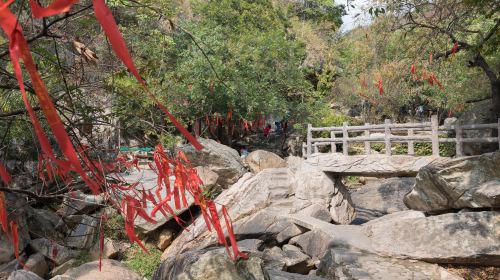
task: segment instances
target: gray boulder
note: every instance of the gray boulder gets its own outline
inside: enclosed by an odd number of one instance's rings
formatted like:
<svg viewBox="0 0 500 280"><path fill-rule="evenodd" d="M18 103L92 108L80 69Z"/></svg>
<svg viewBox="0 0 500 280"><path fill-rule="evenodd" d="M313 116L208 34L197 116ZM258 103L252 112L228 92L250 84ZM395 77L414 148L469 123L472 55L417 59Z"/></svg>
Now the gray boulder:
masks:
<svg viewBox="0 0 500 280"><path fill-rule="evenodd" d="M237 151L229 147L210 139L198 138L198 140L203 146L203 151L197 151L193 146L189 145L182 146L181 149L187 156L193 166L204 166L208 168L219 175L218 184L224 187L226 187L237 182L239 178L245 174L246 170Z"/></svg>
<svg viewBox="0 0 500 280"><path fill-rule="evenodd" d="M483 211L479 212L453 213L427 217L400 219L396 218L392 219L387 218L381 222L372 221L364 226L364 232L372 241L372 247L376 254L427 261L434 263L458 263L467 264L500 265L500 236L498 232L500 228L500 212Z"/></svg>
<svg viewBox="0 0 500 280"><path fill-rule="evenodd" d="M49 271L49 268L44 256L40 253L36 253L36 254L31 255L28 259L25 264L26 265L26 269L34 273L39 276L39 277L44 278L46 277Z"/></svg>
<svg viewBox="0 0 500 280"><path fill-rule="evenodd" d="M342 248L333 248L326 251L325 255L321 260L317 274L328 279L364 279L368 280L372 279L397 280L460 280L462 278L452 274L435 264L430 264L425 262L383 257L373 254L355 251Z"/></svg>
<svg viewBox="0 0 500 280"><path fill-rule="evenodd" d="M58 211L62 217L66 217L71 215L82 214L87 214L92 212L101 207L105 203L103 195L95 195L85 194L79 190L70 193L66 196L65 196L61 207Z"/></svg>
<svg viewBox="0 0 500 280"><path fill-rule="evenodd" d="M335 205L341 214L348 213L342 209L342 193L339 187L335 185L335 180L329 177L320 171L316 174L317 180L310 182L299 176L287 168L275 168L273 169L266 169L256 174L247 173L235 184L225 191L214 200L218 204L225 205L234 225L234 230L237 240L248 239L260 239L268 242L282 244L291 238L305 232L304 228L293 223L286 215L297 213L305 217L327 217L323 220L330 220L332 208L328 211L332 197L339 196L340 205ZM164 259L170 256L179 254L190 250L206 248L217 244L217 239L214 233L208 231L201 216L188 230L181 233L165 251L162 257ZM349 218L342 220L346 222L353 218L352 214L338 216ZM303 176L310 176L309 172ZM298 184L299 179L303 184ZM318 186L319 181L322 185Z"/></svg>
<svg viewBox="0 0 500 280"><path fill-rule="evenodd" d="M99 219L95 217L87 215L83 215L81 220L69 234L66 239L66 246L81 249L86 249L90 248L93 244L94 240L98 233Z"/></svg>
<svg viewBox="0 0 500 280"><path fill-rule="evenodd" d="M235 263L230 259L224 249L221 250L214 250L206 252L200 251L193 251L177 256L173 256L166 259L157 270L153 278L155 280L258 280L269 279L267 273L264 269L264 261L258 257L251 254L248 260Z"/></svg>
<svg viewBox="0 0 500 280"><path fill-rule="evenodd" d="M136 189L138 191L142 191L143 188L148 189L154 189L157 185L157 174L151 170L140 170L142 171L133 170L126 174L121 174L124 180L130 183L141 182ZM173 219L172 215L168 213L163 214L159 212L155 216L156 224L152 224L138 215L135 220L135 225L142 233L149 234L169 221ZM186 191L187 207L183 207L183 204L178 210L175 206L174 198L168 204L177 216L188 210L194 203L194 198ZM145 209L146 213L151 213L155 207L154 203L148 200ZM161 190L161 197L164 198L167 194L166 188L164 186ZM171 186L173 186L175 181L174 175L169 178Z"/></svg>
<svg viewBox="0 0 500 280"><path fill-rule="evenodd" d="M124 280L142 280L142 278L136 273L125 266L125 265L118 261L106 259L102 259L102 268L100 272L99 267L99 261L96 261L84 264L78 267L72 268L62 275L57 276L51 279L55 280L57 279L64 280L93 280L97 279L102 280L113 280L117 279Z"/></svg>
<svg viewBox="0 0 500 280"><path fill-rule="evenodd" d="M58 265L63 263L77 256L79 251L75 251L44 238L38 238L30 241L30 246L37 252L43 254L47 258L52 260Z"/></svg>
<svg viewBox="0 0 500 280"><path fill-rule="evenodd" d="M403 201L405 195L411 191L415 182L415 178L409 177L398 177L393 178L371 181L365 185L350 194L352 202L356 210L356 220L359 222L363 222L377 218L386 214L392 213L400 211L408 210Z"/></svg>
<svg viewBox="0 0 500 280"><path fill-rule="evenodd" d="M252 172L257 173L265 169L274 168L280 168L287 167L286 161L274 153L262 150L257 150L252 152L245 157L245 161L249 167Z"/></svg>
<svg viewBox="0 0 500 280"><path fill-rule="evenodd" d="M295 223L312 230L289 240L290 243L302 248L307 255L316 256L326 251L325 247L335 248L339 247L355 249L381 256L425 261L433 263L447 263L491 265L495 266L500 264L500 236L498 232L500 225L500 213L495 211L452 213L435 216L425 217L422 212L414 211L403 211L387 215L369 222L361 226L349 225L333 225L313 218L296 215L290 215L290 219Z"/></svg>
<svg viewBox="0 0 500 280"><path fill-rule="evenodd" d="M7 280L42 280L44 279L40 277L36 274L32 272L24 270L18 270L11 273Z"/></svg>
<svg viewBox="0 0 500 280"><path fill-rule="evenodd" d="M295 174L297 185L295 193L295 197L304 200L321 205L329 205L331 216L334 222L341 224L349 224L355 217L355 211L352 205L349 194L339 178L337 178L330 174L326 173L315 167L307 163L303 163L297 170Z"/></svg>
<svg viewBox="0 0 500 280"><path fill-rule="evenodd" d="M27 223L26 217L28 212L33 209L27 205L25 200L16 195L9 193L5 193L5 200L8 216L8 221L14 221L17 223L18 227L19 244L18 248L21 253L28 243L30 239L29 230ZM0 264L6 263L14 259L14 247L12 242L8 236L0 229Z"/></svg>
<svg viewBox="0 0 500 280"><path fill-rule="evenodd" d="M311 275L305 275L277 270L272 269L268 269L267 271L269 275L270 280L321 280L326 279L317 276Z"/></svg>
<svg viewBox="0 0 500 280"><path fill-rule="evenodd" d="M495 152L478 156L450 159L441 159L421 169L418 174L414 188L404 199L405 204L412 209L430 212L438 212L452 209L473 208L500 207L500 152Z"/></svg>

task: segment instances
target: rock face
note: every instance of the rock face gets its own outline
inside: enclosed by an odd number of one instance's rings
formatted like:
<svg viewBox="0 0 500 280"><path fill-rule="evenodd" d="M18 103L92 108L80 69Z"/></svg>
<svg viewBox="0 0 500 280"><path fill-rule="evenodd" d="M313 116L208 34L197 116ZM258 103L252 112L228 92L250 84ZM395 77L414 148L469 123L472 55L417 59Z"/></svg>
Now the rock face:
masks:
<svg viewBox="0 0 500 280"><path fill-rule="evenodd" d="M417 177L415 186L411 192L405 197L404 201L407 206L412 209L431 212L453 209L495 207L500 207L500 152L496 152L479 156L451 159L442 159L421 169Z"/></svg>
<svg viewBox="0 0 500 280"><path fill-rule="evenodd" d="M245 160L249 167L252 172L257 173L265 169L274 168L282 168L287 166L286 162L282 158L275 154L267 151L261 150L251 152L245 159Z"/></svg>
<svg viewBox="0 0 500 280"><path fill-rule="evenodd" d="M198 140L204 147L202 151L197 151L190 145L183 146L181 148L191 162L193 166L204 166L208 168L219 175L218 184L224 187L226 187L237 182L242 175L246 173L246 170L237 151L229 147L210 139L198 138Z"/></svg>
<svg viewBox="0 0 500 280"><path fill-rule="evenodd" d="M332 248L346 248L359 250L365 253L371 253L381 256L417 260L436 263L476 264L497 266L500 261L500 236L497 232L500 228L500 213L495 211L455 213L426 217L422 212L414 211L403 211L387 215L369 222L361 226L351 225L334 225L309 217L301 217L297 215L289 215L293 222L311 230L290 240L309 254L315 254L323 249L315 249L322 244L327 244Z"/></svg>
<svg viewBox="0 0 500 280"><path fill-rule="evenodd" d="M19 251L22 252L28 243L30 239L29 231L26 218L28 212L31 208L26 205L25 201L18 196L9 193L5 193L5 201L8 214L9 213L8 217L9 221L14 221L18 224L19 246ZM12 242L6 234L0 229L0 264L6 263L14 259L14 250Z"/></svg>
<svg viewBox="0 0 500 280"><path fill-rule="evenodd" d="M100 195L91 195L85 194L80 191L75 191L65 196L61 209L60 208L58 212L64 217L77 214L87 214L95 210L101 206L104 202L104 198Z"/></svg>
<svg viewBox="0 0 500 280"><path fill-rule="evenodd" d="M381 257L376 255L347 250L339 247L339 249L330 249L326 251L326 255L322 259L317 274L328 279L367 279L401 280L405 279L420 280L460 280L461 278L450 273L437 265L423 262Z"/></svg>
<svg viewBox="0 0 500 280"><path fill-rule="evenodd" d="M13 272L12 272L7 280L42 280L44 279L40 277L34 273L29 271L23 270L18 270Z"/></svg>
<svg viewBox="0 0 500 280"><path fill-rule="evenodd" d="M102 280L113 280L117 279L124 280L141 280L142 278L123 264L114 260L102 259L102 269L103 270L99 271L99 261L92 262L84 264L78 267L71 269L64 274L59 276L58 275L59 279L70 280L93 280L97 279Z"/></svg>
<svg viewBox="0 0 500 280"><path fill-rule="evenodd" d="M132 183L140 181L142 185L141 184L137 186L137 190L140 191L144 188L149 189L156 187L157 183L157 175L151 170L144 170L138 171L134 170L127 174L123 174L122 178L123 177L127 182ZM135 226L139 228L143 232L147 234L155 230L160 227L173 218L173 215L167 214L166 216L159 213L156 215L155 219L157 222L156 224L152 224L148 222L138 215L135 220ZM176 209L174 200L172 199L169 203L175 214L178 215L186 211L189 207L193 205L194 201L193 197L188 193L186 193L186 196L188 204L187 208L183 207ZM148 213L152 212L155 206L152 202L148 200L147 202L145 211ZM166 188L161 188L161 197L166 197ZM169 179L172 187L175 181L175 177L171 175Z"/></svg>
<svg viewBox="0 0 500 280"><path fill-rule="evenodd" d="M199 166L195 168L197 172L198 175L203 183L204 187L215 187L219 178L219 175L208 168L203 166Z"/></svg>
<svg viewBox="0 0 500 280"><path fill-rule="evenodd" d="M383 179L370 182L356 191L351 193L351 199L356 211L356 220L361 223L374 219L383 215L400 211L409 210L403 202L404 196L411 191L415 183L415 179L411 177L397 177L395 178Z"/></svg>
<svg viewBox="0 0 500 280"><path fill-rule="evenodd" d="M454 213L428 217L402 219L388 219L384 222L378 222L373 221L364 226L364 233L371 238L373 250L382 255L387 255L427 261L435 263L477 263L496 266L500 265L500 213L492 211L476 212Z"/></svg>
<svg viewBox="0 0 500 280"><path fill-rule="evenodd" d="M235 184L221 194L214 202L225 205L233 222L235 235L239 239L253 239L257 238L282 244L291 238L304 232L301 227L293 224L285 215L300 212L307 217L315 216L330 220L328 209L333 197L340 195L340 191L335 185L335 181L320 171L318 172L316 181L309 182L303 178L307 173L300 173L294 174L289 168L277 168L273 169L266 169L256 174L247 173ZM200 249L217 244L217 240L213 234L207 231L202 217L200 217L193 226L189 227L189 232L185 231L167 248L162 258L195 249ZM313 169L307 169L303 169L309 171L306 176L310 176ZM350 215L339 215L343 217Z"/></svg>
<svg viewBox="0 0 500 280"><path fill-rule="evenodd" d="M69 248L56 244L56 243L44 238L39 238L31 241L30 246L37 252L54 261L58 265L63 263L77 256L78 252L69 249Z"/></svg>
<svg viewBox="0 0 500 280"><path fill-rule="evenodd" d="M31 255L25 264L26 266L26 270L28 270L43 278L48 274L49 268L46 261L45 262L45 258L42 254L38 253L37 254Z"/></svg>
<svg viewBox="0 0 500 280"><path fill-rule="evenodd" d="M389 177L406 176L415 176L421 168L431 163L437 159L436 157L418 157L403 155L395 155L391 156L381 155L368 155L346 156L336 153L331 153L327 154L312 154L305 162L317 167L322 171L337 174L341 173L346 176L350 175L357 176Z"/></svg>
<svg viewBox="0 0 500 280"><path fill-rule="evenodd" d="M298 168L295 176L297 181L297 188L295 194L297 198L322 205L329 205L331 216L334 222L341 224L349 224L355 217L355 211L346 188L343 185L340 178L336 178L331 175L324 172L315 167L305 163Z"/></svg>
<svg viewBox="0 0 500 280"><path fill-rule="evenodd" d="M263 267L263 261L259 258L251 255L247 261L239 262L235 265L233 261L229 259L225 250L212 250L214 251L202 252L196 251L183 254L177 257L173 257L164 261L153 277L154 280L237 280L268 279L267 273Z"/></svg>
<svg viewBox="0 0 500 280"><path fill-rule="evenodd" d="M66 239L66 245L70 247L81 249L86 249L90 248L93 244L94 238L96 236L99 223L99 219L88 215L83 215L82 219L70 233Z"/></svg>

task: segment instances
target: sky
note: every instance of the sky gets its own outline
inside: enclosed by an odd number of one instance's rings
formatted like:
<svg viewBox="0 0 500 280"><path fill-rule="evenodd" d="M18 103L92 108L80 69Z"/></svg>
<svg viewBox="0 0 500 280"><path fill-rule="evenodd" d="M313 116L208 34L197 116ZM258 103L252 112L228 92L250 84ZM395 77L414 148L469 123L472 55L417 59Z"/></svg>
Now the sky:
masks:
<svg viewBox="0 0 500 280"><path fill-rule="evenodd" d="M366 25L370 23L371 19L368 13L365 8L370 2L370 0L351 0L350 3L355 6L355 8L349 7L346 11L348 14L342 17L343 23L341 27L341 32L347 32L358 26L362 25ZM337 0L336 3L338 4L342 4L346 5L347 0ZM356 17L357 13L360 15Z"/></svg>

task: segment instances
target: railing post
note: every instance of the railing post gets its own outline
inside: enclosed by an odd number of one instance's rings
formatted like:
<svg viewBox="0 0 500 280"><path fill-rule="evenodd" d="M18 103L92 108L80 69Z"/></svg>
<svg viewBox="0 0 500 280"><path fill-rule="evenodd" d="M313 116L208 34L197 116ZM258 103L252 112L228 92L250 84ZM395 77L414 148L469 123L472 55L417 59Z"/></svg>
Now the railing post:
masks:
<svg viewBox="0 0 500 280"><path fill-rule="evenodd" d="M413 155L411 156L415 155L414 146L414 141L408 141L408 155ZM414 129L412 128L411 127L408 131L408 136L410 136L410 137L415 135L414 133Z"/></svg>
<svg viewBox="0 0 500 280"><path fill-rule="evenodd" d="M431 127L432 133L431 137L432 147L432 155L435 156L439 156L439 134L438 136L439 130L438 132L439 127L438 116L436 115L432 115L431 118Z"/></svg>
<svg viewBox="0 0 500 280"><path fill-rule="evenodd" d="M305 158L306 158L307 150L307 144L304 142L302 142L302 157Z"/></svg>
<svg viewBox="0 0 500 280"><path fill-rule="evenodd" d="M312 124L308 124L307 133L307 158L309 158L312 153Z"/></svg>
<svg viewBox="0 0 500 280"><path fill-rule="evenodd" d="M369 141L365 141L364 143L365 149L365 154L368 155L371 153L371 146ZM371 129L367 128L364 133L366 135L364 136L370 138L370 130ZM369 126L369 123L365 123L365 126Z"/></svg>
<svg viewBox="0 0 500 280"><path fill-rule="evenodd" d="M463 130L459 121L457 121L455 125L455 130L456 138L455 136L456 146L456 157L460 157L463 156L463 147L462 143L463 134Z"/></svg>
<svg viewBox="0 0 500 280"><path fill-rule="evenodd" d="M336 147L336 143L333 141L331 143L331 151L332 153L336 153L337 151ZM330 132L331 138L332 140L335 140L336 136L335 137L335 132L333 131Z"/></svg>
<svg viewBox="0 0 500 280"><path fill-rule="evenodd" d="M391 132L390 128L391 120L389 119L385 119L385 144L386 154L387 156L391 156L392 153L391 148Z"/></svg>
<svg viewBox="0 0 500 280"><path fill-rule="evenodd" d="M313 146L314 150L314 153L319 153L319 149L317 144L316 142Z"/></svg>
<svg viewBox="0 0 500 280"><path fill-rule="evenodd" d="M342 128L343 134L343 155L347 156L348 154L348 132L347 128L348 124L349 123L345 122L343 124L343 130Z"/></svg>

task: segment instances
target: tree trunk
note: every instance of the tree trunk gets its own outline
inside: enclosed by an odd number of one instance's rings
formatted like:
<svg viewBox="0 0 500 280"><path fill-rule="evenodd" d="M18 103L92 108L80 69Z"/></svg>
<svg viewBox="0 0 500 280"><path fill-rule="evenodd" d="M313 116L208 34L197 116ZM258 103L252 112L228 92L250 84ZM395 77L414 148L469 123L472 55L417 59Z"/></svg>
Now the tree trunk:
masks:
<svg viewBox="0 0 500 280"><path fill-rule="evenodd" d="M471 67L480 67L484 71L490 82L491 88L492 103L491 106L491 118L490 116L492 122L497 122L498 118L500 118L500 79L487 62L481 54L482 53L477 53L473 60L469 62Z"/></svg>
<svg viewBox="0 0 500 280"><path fill-rule="evenodd" d="M491 81L492 105L492 121L495 122L500 118L500 80L496 78L496 81Z"/></svg>

